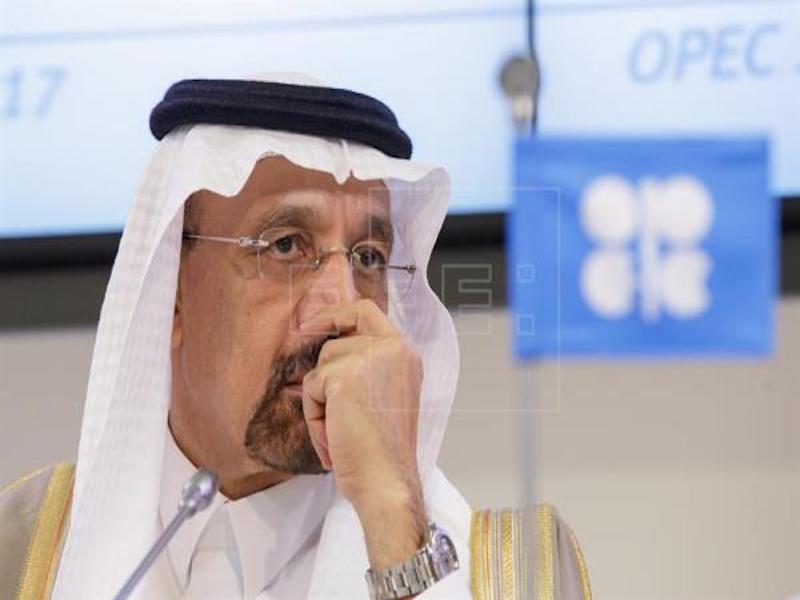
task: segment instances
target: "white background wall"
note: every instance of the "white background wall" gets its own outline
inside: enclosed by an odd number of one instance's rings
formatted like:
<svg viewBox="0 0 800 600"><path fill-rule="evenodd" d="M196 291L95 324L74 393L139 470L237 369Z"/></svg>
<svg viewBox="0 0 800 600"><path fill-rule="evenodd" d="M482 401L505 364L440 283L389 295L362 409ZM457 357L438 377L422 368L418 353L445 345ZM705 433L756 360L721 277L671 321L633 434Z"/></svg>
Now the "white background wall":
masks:
<svg viewBox="0 0 800 600"><path fill-rule="evenodd" d="M587 361L544 364L526 372L514 368L509 358L508 315L504 310L457 318L462 350L462 371L457 399L440 464L475 507L513 505L523 502L522 465L532 466L538 499L553 503L575 529L587 555L596 599L611 600L783 600L800 593L800 299L781 301L778 318L779 346L776 357L762 361L640 363ZM40 466L75 456L82 403L93 342L92 329L67 329L0 334L0 485ZM526 419L533 430L532 452L524 461L518 441ZM531 411L520 412L518 388L523 390Z"/></svg>

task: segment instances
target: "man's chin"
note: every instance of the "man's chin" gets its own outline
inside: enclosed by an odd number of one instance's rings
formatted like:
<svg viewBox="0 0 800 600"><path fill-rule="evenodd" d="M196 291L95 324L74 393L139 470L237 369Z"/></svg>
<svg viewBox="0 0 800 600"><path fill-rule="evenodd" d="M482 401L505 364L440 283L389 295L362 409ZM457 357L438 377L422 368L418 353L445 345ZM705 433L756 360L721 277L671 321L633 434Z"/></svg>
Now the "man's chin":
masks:
<svg viewBox="0 0 800 600"><path fill-rule="evenodd" d="M312 454L299 451L289 456L278 456L262 452L255 455L251 454L249 455L263 466L272 470L295 475L313 475L326 473L312 447L311 450Z"/></svg>
<svg viewBox="0 0 800 600"><path fill-rule="evenodd" d="M249 457L267 467L276 470L292 474L320 474L325 472L311 442L305 421L301 418L287 423L287 419L275 420L268 424L263 422L250 425L245 441L245 448ZM292 403L300 402L302 397L292 390L280 390L281 401Z"/></svg>

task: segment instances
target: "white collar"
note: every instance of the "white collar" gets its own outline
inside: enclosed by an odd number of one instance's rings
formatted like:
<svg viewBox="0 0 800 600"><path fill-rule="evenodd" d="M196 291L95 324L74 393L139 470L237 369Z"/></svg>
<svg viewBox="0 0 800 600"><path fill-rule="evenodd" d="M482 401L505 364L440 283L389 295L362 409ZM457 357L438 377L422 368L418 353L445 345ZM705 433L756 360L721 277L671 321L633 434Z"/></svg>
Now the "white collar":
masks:
<svg viewBox="0 0 800 600"><path fill-rule="evenodd" d="M245 600L254 599L286 565L322 522L330 505L333 491L333 481L331 475L299 475L279 484L238 500L230 500L219 491L207 509L197 514L183 525L167 547L167 553L181 589L187 584L191 562L201 536L209 522L220 509L226 511L230 521L242 570ZM175 515L185 481L195 472L196 468L181 451L168 429L159 510L162 524L168 523Z"/></svg>

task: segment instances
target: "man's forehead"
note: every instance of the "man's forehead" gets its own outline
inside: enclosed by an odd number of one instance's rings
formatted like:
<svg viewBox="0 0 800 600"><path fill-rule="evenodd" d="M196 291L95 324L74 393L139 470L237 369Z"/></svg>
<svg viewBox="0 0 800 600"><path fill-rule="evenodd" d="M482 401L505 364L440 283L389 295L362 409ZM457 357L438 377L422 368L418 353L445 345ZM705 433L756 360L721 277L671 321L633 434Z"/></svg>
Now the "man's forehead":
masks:
<svg viewBox="0 0 800 600"><path fill-rule="evenodd" d="M264 215L265 211L282 206L304 207L317 213L317 219L324 219L336 209L354 217L377 217L390 221L389 190L383 180L361 180L351 177L340 185L330 173L300 167L282 156L262 158L256 164L243 187L235 196L227 197L205 190L194 193L190 199L193 211L199 212L201 221L211 220L218 224L240 225L251 226Z"/></svg>
<svg viewBox="0 0 800 600"><path fill-rule="evenodd" d="M338 184L332 174L322 171L304 168L293 163L284 157L277 156L262 159L258 161L239 195L246 197L295 197L304 193L311 197L324 197L331 194L351 197L374 206L375 210L388 209L389 191L383 180L360 180L350 176L344 183Z"/></svg>

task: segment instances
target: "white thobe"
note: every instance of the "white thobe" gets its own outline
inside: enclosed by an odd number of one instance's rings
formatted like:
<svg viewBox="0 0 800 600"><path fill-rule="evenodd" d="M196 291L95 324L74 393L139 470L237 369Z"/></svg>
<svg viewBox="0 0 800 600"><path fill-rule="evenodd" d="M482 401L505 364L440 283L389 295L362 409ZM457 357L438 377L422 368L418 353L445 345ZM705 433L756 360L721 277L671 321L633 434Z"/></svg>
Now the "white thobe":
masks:
<svg viewBox="0 0 800 600"><path fill-rule="evenodd" d="M230 500L218 491L209 507L186 522L168 545L165 553L173 579L174 587L183 598L195 600L224 600L231 599L254 600L299 600L307 597L317 549L325 516L333 496L334 485L332 474L296 476L282 483L238 500ZM183 484L196 470L168 433L165 454L160 503L160 517L162 525L168 523L176 512ZM460 586L449 576L416 597L422 600L465 598L463 581Z"/></svg>

